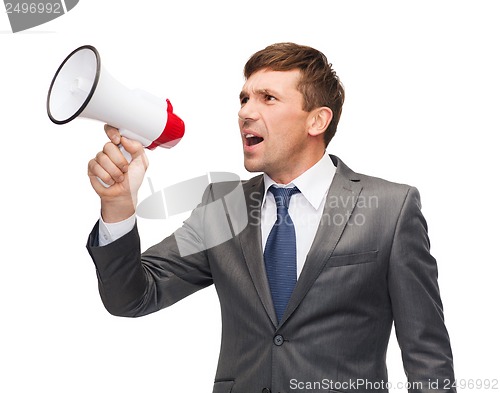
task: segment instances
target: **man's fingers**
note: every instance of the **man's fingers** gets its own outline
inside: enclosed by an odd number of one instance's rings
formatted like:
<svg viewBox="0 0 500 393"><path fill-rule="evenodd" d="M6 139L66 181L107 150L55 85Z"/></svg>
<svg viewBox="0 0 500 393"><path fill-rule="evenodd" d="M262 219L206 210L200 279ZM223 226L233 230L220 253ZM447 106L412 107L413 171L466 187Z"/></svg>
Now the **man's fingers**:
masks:
<svg viewBox="0 0 500 393"><path fill-rule="evenodd" d="M104 129L109 139L116 145L120 144L121 136L119 132L118 129L108 124L104 124Z"/></svg>
<svg viewBox="0 0 500 393"><path fill-rule="evenodd" d="M144 151L144 149L141 143L124 137L119 133L118 129L108 124L104 124L104 128L109 139L115 145L122 145L125 150L131 155L132 159L138 157L142 155ZM123 168L123 162L121 161L120 167Z"/></svg>
<svg viewBox="0 0 500 393"><path fill-rule="evenodd" d="M103 149L103 153L108 156L111 161L125 174L128 170L128 165L129 163L119 147L112 143L106 143Z"/></svg>
<svg viewBox="0 0 500 393"><path fill-rule="evenodd" d="M103 152L99 152L96 156L95 160L98 165L103 169L107 178L111 177L114 182L122 182L124 179L124 173L116 164L110 157L109 155ZM107 180L98 175L102 173L96 166L96 171L100 172L95 174L100 177L105 183L110 184ZM118 154L124 157L118 150ZM112 145L117 149L118 149L116 146Z"/></svg>
<svg viewBox="0 0 500 393"><path fill-rule="evenodd" d="M97 181L97 178L101 179L105 183L110 186L116 182L112 178L110 174L106 171L97 163L96 159L91 159L88 164L88 174L92 184L96 189L96 187L100 188L105 187Z"/></svg>
<svg viewBox="0 0 500 393"><path fill-rule="evenodd" d="M138 157L144 153L144 148L141 143L127 138L125 137L121 137L121 143L123 147L132 157L132 159L134 159Z"/></svg>

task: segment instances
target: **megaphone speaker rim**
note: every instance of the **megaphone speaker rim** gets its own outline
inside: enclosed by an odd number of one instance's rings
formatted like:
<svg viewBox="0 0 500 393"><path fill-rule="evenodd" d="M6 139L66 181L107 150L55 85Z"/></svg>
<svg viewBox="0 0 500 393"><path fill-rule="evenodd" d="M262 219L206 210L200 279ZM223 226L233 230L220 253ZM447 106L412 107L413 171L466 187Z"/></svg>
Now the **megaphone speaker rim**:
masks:
<svg viewBox="0 0 500 393"><path fill-rule="evenodd" d="M91 45L84 45L74 50L66 57L57 70L51 82L48 93L46 105L47 111L49 117L52 122L59 125L64 124L70 122L80 115L85 109L88 104L92 98L97 87L99 80L101 68L101 61L99 53L95 47ZM96 60L96 73L93 84L89 93L87 97L84 101L80 107L73 115L68 118L63 120L59 120L53 117L50 110L50 99L52 91L54 84L57 79L60 72L64 67L69 59L81 50L90 50L94 53Z"/></svg>

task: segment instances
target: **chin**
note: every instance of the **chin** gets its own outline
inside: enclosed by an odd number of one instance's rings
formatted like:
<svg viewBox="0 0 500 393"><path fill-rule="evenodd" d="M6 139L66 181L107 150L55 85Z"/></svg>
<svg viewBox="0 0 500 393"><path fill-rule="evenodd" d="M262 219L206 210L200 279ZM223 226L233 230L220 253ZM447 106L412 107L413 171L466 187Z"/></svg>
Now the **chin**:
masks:
<svg viewBox="0 0 500 393"><path fill-rule="evenodd" d="M263 166L256 162L251 162L251 160L244 159L244 165L245 169L249 172L262 172L264 171Z"/></svg>

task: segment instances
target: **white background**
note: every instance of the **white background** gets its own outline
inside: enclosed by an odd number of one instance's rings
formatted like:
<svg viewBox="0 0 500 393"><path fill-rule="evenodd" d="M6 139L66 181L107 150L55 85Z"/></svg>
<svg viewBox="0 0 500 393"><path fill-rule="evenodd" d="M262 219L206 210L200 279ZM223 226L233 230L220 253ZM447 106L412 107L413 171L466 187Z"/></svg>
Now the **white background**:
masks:
<svg viewBox="0 0 500 393"><path fill-rule="evenodd" d="M500 379L498 330L499 218L498 155L500 68L498 41L500 34L496 1L260 1L111 1L83 0L65 16L22 33L11 34L6 14L0 14L0 68L1 194L2 220L0 280L0 392L82 392L211 391L218 356L220 333L220 313L214 289L208 288L159 313L139 319L112 318L100 303L93 264L85 249L86 238L99 213L99 202L85 175L87 162L106 142L101 123L81 119L62 127L50 123L45 110L46 93L53 75L62 60L75 48L86 43L96 46L108 71L127 86L142 88L158 96L171 98L177 113L186 121L186 136L174 149L149 152L151 164L148 174L156 190L210 171L230 171L246 178L237 126L238 94L243 83L242 68L249 55L273 42L291 41L316 47L329 57L346 88L346 101L338 133L327 150L338 155L354 170L419 187L434 254L438 261L440 285L455 361L457 379ZM147 247L170 233L184 217L175 217L167 221L139 220L143 247ZM389 380L394 384L405 381L397 342L392 338L388 354ZM144 199L151 192L146 182L141 192Z"/></svg>

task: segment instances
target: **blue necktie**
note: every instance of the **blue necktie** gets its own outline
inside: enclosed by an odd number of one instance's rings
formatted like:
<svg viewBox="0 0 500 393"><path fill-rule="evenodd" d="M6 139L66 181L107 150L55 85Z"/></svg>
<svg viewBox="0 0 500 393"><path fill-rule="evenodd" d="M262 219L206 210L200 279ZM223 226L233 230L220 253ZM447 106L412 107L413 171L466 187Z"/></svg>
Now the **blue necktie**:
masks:
<svg viewBox="0 0 500 393"><path fill-rule="evenodd" d="M293 194L300 192L297 187L291 188L278 188L273 186L269 190L274 196L277 207L277 218L267 240L264 252L264 258L267 276L272 297L278 321L280 321L282 317L297 280L296 253L296 239L294 225L288 211L290 199Z"/></svg>

